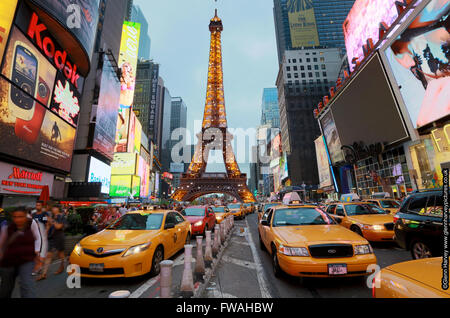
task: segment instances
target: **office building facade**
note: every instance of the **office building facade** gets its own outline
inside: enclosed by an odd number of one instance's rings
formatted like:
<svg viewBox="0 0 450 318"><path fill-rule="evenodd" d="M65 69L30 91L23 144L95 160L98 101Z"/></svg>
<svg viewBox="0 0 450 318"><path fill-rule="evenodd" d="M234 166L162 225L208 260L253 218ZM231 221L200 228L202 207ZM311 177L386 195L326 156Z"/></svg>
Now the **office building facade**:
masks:
<svg viewBox="0 0 450 318"><path fill-rule="evenodd" d="M144 14L141 9L138 5L133 5L131 13L131 21L134 22L140 23L141 26L140 31L140 37L138 53L138 59L150 59L151 39L149 35L149 25L147 20Z"/></svg>
<svg viewBox="0 0 450 318"><path fill-rule="evenodd" d="M278 92L277 88L265 88L263 92L262 103L262 108L261 125L269 125L274 128L279 128L280 126L279 108L278 103Z"/></svg>

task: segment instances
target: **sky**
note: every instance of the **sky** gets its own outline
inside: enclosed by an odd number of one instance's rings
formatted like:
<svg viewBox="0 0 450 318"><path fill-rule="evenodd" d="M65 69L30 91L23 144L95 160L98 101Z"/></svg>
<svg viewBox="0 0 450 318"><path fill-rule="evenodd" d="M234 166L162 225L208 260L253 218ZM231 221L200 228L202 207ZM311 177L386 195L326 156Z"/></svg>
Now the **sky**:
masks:
<svg viewBox="0 0 450 318"><path fill-rule="evenodd" d="M151 40L150 58L160 65L160 74L173 97L182 96L187 106L187 127L189 131L194 132L194 121L202 121L205 101L210 42L209 22L214 15L214 9L218 8L218 15L223 21L224 29L222 37L225 101L229 128L256 128L260 124L262 95L264 88L275 87L276 78L278 73L278 64L273 13L273 0L220 0L216 3L212 0L134 0L134 4L139 6L149 22L149 33ZM255 140L250 140L246 147L240 146L235 151L240 152L255 144ZM244 173L248 165L239 163ZM192 144L197 142L192 135ZM197 130L201 127L196 125Z"/></svg>

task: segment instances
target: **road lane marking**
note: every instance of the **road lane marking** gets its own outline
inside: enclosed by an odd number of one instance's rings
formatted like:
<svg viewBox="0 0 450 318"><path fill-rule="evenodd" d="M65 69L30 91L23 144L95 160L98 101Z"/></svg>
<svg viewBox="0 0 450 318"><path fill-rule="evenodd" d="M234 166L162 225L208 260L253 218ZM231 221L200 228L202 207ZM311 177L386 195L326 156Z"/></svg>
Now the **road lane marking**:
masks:
<svg viewBox="0 0 450 318"><path fill-rule="evenodd" d="M244 267L253 269L257 269L257 267L255 263L238 259L224 255L222 258L222 261L229 263L230 263Z"/></svg>
<svg viewBox="0 0 450 318"><path fill-rule="evenodd" d="M264 271L261 260L259 256L252 238L251 235L250 231L247 231L245 236L249 243L253 256L256 267L257 277L262 298L272 298L268 286L268 281L264 272ZM249 226L246 218L245 222L247 226L248 228Z"/></svg>
<svg viewBox="0 0 450 318"><path fill-rule="evenodd" d="M160 275L157 276L152 278L139 287L138 289L131 294L129 298L139 298L150 288L158 282L159 282L160 278ZM180 255L174 260L174 264L179 261L180 258L184 256L184 253Z"/></svg>

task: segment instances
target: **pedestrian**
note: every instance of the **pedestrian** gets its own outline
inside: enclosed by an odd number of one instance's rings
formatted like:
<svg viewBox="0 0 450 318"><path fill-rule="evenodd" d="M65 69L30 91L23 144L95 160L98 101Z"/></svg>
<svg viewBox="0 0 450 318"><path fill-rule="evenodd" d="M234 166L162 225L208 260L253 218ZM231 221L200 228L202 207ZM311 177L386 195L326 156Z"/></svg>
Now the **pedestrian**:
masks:
<svg viewBox="0 0 450 318"><path fill-rule="evenodd" d="M20 294L22 298L36 298L35 282L32 275L35 260L40 261L41 244L42 240L37 222L33 219L28 218L28 211L23 206L12 211L12 222L7 226L1 227L0 234L0 298L10 298L14 289L16 278L19 277Z"/></svg>
<svg viewBox="0 0 450 318"><path fill-rule="evenodd" d="M56 205L51 208L52 216L49 220L50 226L48 232L48 242L49 248L47 256L44 265L42 273L37 280L41 280L46 279L49 266L53 258L54 252L55 251L57 252L60 262L61 262L59 268L55 273L55 275L61 274L64 270L65 266L65 257L64 253L65 247L65 238L64 229L67 222L64 216L61 211L59 206Z"/></svg>
<svg viewBox="0 0 450 318"><path fill-rule="evenodd" d="M37 222L41 236L42 240L40 255L40 259L45 259L47 255L48 249L48 241L47 234L49 227L48 218L49 220L49 214L44 208L44 201L37 201L35 208L32 213L32 218ZM35 276L42 270L43 263L39 261L35 261L35 266L33 272L33 276Z"/></svg>
<svg viewBox="0 0 450 318"><path fill-rule="evenodd" d="M122 217L124 215L128 212L128 210L125 206L125 204L123 204L119 210L119 211Z"/></svg>

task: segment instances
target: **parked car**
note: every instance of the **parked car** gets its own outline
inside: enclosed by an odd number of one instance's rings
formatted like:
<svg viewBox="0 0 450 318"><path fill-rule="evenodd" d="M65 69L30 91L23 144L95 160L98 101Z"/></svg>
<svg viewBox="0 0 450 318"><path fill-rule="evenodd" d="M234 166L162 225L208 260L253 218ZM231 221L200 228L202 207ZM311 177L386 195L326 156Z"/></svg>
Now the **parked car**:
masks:
<svg viewBox="0 0 450 318"><path fill-rule="evenodd" d="M394 217L394 224L395 240L399 246L410 251L413 259L418 259L438 256L442 256L443 252L443 224L442 220L443 214L443 194L442 190L427 190L429 191L417 192L410 195L403 201L398 213Z"/></svg>
<svg viewBox="0 0 450 318"><path fill-rule="evenodd" d="M181 213L187 220L191 223L192 235L201 235L205 236L206 231L213 230L215 226L216 222L216 217L214 212L211 207L205 206L193 206L184 209Z"/></svg>

